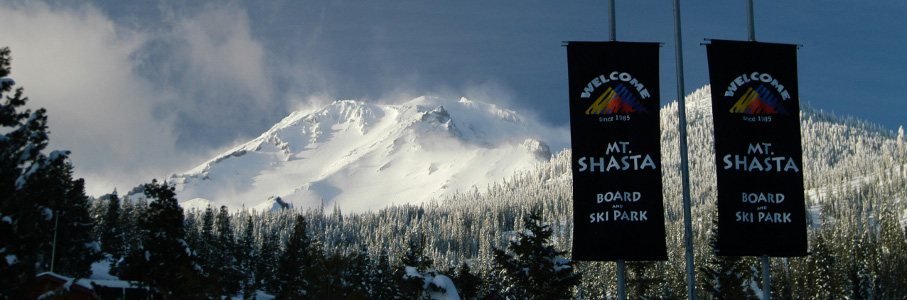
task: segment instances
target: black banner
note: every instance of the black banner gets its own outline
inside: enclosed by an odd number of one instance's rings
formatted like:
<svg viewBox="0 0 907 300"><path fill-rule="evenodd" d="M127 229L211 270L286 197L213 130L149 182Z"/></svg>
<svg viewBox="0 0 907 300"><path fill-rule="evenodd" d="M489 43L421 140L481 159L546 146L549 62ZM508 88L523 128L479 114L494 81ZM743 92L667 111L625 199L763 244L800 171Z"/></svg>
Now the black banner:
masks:
<svg viewBox="0 0 907 300"><path fill-rule="evenodd" d="M805 210L800 127L796 45L713 40L707 49L710 76L717 174L718 225L716 251L718 255L733 256L802 256L807 254L806 214Z"/></svg>
<svg viewBox="0 0 907 300"><path fill-rule="evenodd" d="M659 43L591 42L571 42L567 45L572 152L574 223L573 246L573 259L593 261L636 260L667 260L666 250L661 168L658 57Z"/></svg>

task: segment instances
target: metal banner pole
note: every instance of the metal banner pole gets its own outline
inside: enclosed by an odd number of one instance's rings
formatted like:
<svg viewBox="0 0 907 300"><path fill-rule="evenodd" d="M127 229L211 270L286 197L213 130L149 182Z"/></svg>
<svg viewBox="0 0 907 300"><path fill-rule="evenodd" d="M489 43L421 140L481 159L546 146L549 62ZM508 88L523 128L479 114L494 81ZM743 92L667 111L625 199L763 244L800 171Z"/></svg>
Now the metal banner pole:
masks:
<svg viewBox="0 0 907 300"><path fill-rule="evenodd" d="M57 211L54 211L55 221L54 232L52 250L52 255L51 259L50 272L54 272L55 256L57 241L58 224L59 220L59 214L61 214Z"/></svg>
<svg viewBox="0 0 907 300"><path fill-rule="evenodd" d="M611 42L617 41L616 40L616 24L615 15L616 17L615 8L615 1L613 0L609 0L609 11L610 9L609 16L609 37Z"/></svg>
<svg viewBox="0 0 907 300"><path fill-rule="evenodd" d="M771 299L771 288L770 265L770 259L768 255L764 254L761 259L762 267L762 277L763 295L762 299ZM746 0L747 19L748 39L751 43L756 41L755 37L753 0Z"/></svg>
<svg viewBox="0 0 907 300"><path fill-rule="evenodd" d="M625 263L623 259L619 259L617 262L618 300L626 300L627 295L626 290ZM616 23L615 0L609 0L609 39L612 43L616 41Z"/></svg>
<svg viewBox="0 0 907 300"><path fill-rule="evenodd" d="M621 259L617 261L617 265L618 287L618 292L617 290L619 300L626 300L627 298L626 284L625 267L625 261Z"/></svg>
<svg viewBox="0 0 907 300"><path fill-rule="evenodd" d="M688 156L686 112L685 107L682 44L680 10L679 0L673 0L674 12L675 48L677 82L678 116L679 122L678 126L680 137L681 175L683 196L684 222L684 237L686 245L685 257L686 261L687 284L688 298L691 300L696 298L692 224L689 178L689 165Z"/></svg>
<svg viewBox="0 0 907 300"><path fill-rule="evenodd" d="M771 286L770 281L771 283L770 274L770 260L768 255L762 255L762 275L763 295L762 299L767 300L771 299Z"/></svg>
<svg viewBox="0 0 907 300"><path fill-rule="evenodd" d="M746 0L747 10L747 18L748 36L748 40L751 41L755 41L754 17L753 6L753 0Z"/></svg>

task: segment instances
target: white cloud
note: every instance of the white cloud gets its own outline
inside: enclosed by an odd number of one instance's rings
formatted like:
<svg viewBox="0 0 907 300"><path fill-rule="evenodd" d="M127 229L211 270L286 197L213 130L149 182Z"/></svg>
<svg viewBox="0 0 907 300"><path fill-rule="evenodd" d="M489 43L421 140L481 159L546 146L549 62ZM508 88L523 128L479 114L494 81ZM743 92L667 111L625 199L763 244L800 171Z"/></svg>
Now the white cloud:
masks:
<svg viewBox="0 0 907 300"><path fill-rule="evenodd" d="M188 64L179 67L187 69L188 76L193 79L193 83L200 90L214 89L240 91L250 96L249 100L261 105L267 104L272 98L272 91L265 64L265 50L262 44L253 38L250 32L250 20L244 11L232 6L222 7L206 6L209 7L196 14L179 16L173 23L173 31L166 34L163 38L184 43L186 46L183 52L175 55L182 55L181 61Z"/></svg>
<svg viewBox="0 0 907 300"><path fill-rule="evenodd" d="M163 160L157 167L172 166L171 155L175 152L173 130L169 123L152 117L151 113L155 99L154 91L141 79L133 75L130 55L140 44L144 37L141 33L120 30L97 10L88 6L55 10L39 1L26 4L0 4L0 28L4 28L3 43L12 49L12 77L26 89L30 108L47 107L51 139L50 148L71 150L77 176L85 177L91 193L108 192L115 186L125 189L148 178L139 179L163 169L147 169L142 162L155 159Z"/></svg>
<svg viewBox="0 0 907 300"><path fill-rule="evenodd" d="M123 191L141 183L189 168L238 137L229 135L234 126L241 126L245 120L257 121L253 115L273 108L275 101L265 65L265 49L250 33L250 23L244 12L234 7L208 7L193 15L174 15L164 27L139 30L119 26L93 6L52 7L42 2L32 1L19 3L0 2L1 46L11 47L13 57L11 78L26 89L30 108L47 107L52 140L49 148L70 150L77 177L85 177L89 194L100 195L116 187ZM178 145L217 131L220 126L225 133L220 144L199 142L193 149ZM286 111L281 107L275 114L283 115ZM156 49L162 43L170 47Z"/></svg>

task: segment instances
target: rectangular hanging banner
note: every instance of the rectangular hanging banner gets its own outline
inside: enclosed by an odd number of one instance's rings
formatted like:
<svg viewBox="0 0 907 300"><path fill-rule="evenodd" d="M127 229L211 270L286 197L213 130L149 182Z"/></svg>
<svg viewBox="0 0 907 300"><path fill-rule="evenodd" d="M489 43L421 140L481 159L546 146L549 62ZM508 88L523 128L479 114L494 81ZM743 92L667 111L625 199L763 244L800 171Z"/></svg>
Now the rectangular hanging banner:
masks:
<svg viewBox="0 0 907 300"><path fill-rule="evenodd" d="M568 59L569 99L572 151L574 225L572 256L574 260L595 261L638 260L667 260L662 189L659 86L658 43L596 42L568 42L567 47Z"/></svg>
<svg viewBox="0 0 907 300"><path fill-rule="evenodd" d="M780 257L807 255L807 239L800 126L796 45L735 41L712 40L707 49L712 101L717 178L718 221L716 254L726 256L757 256L766 255Z"/></svg>

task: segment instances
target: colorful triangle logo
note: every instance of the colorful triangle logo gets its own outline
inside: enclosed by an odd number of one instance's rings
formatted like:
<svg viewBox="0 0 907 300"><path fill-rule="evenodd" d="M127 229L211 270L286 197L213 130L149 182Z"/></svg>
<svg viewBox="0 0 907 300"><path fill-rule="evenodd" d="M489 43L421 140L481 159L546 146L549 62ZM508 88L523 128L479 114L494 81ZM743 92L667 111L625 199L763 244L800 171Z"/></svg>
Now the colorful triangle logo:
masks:
<svg viewBox="0 0 907 300"><path fill-rule="evenodd" d="M637 112L647 112L644 106L639 102L638 98L634 95L621 83L613 88L609 87L589 108L585 111L585 115L599 115L622 114Z"/></svg>
<svg viewBox="0 0 907 300"><path fill-rule="evenodd" d="M776 114L789 115L788 111L782 106L778 98L773 94L762 83L754 90L751 86L739 99L730 110L731 113L758 115L772 115Z"/></svg>

